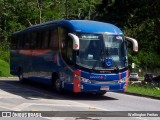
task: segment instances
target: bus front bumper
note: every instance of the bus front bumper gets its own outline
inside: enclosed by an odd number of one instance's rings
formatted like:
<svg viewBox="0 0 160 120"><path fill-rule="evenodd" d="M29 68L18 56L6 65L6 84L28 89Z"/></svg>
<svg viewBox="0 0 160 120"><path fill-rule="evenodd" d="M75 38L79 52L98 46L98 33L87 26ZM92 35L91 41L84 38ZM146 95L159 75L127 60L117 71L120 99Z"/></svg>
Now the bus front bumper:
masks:
<svg viewBox="0 0 160 120"><path fill-rule="evenodd" d="M93 92L91 93L98 92L104 92L102 91L111 92L123 92L125 91L127 86L126 83L126 82L119 83L115 84L94 84L86 83L82 82L79 86L79 90L80 88L79 92L87 92L85 93L89 92ZM64 89L75 92L73 89L74 89L74 84L64 84Z"/></svg>
<svg viewBox="0 0 160 120"><path fill-rule="evenodd" d="M116 91L120 92L124 92L126 87L125 81L124 83L112 84L92 84L82 83L81 87L82 86L81 92L99 92L103 91L110 92Z"/></svg>

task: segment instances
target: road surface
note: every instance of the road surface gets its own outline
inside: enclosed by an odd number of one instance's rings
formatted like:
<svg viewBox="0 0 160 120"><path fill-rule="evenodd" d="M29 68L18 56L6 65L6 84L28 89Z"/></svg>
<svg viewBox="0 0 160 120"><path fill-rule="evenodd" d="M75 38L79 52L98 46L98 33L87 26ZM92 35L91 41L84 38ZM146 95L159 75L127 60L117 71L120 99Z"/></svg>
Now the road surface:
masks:
<svg viewBox="0 0 160 120"><path fill-rule="evenodd" d="M124 117L122 118L118 116L119 117L104 117L105 115L107 116L107 112L103 112L102 116L96 116L96 113L95 114L95 116L87 118L81 118L76 116L74 117L67 117L63 116L65 113L61 116L54 117L53 118L52 113L48 113L49 116L41 119L54 119L60 120L58 119L71 120L105 120L105 119L109 120L113 120L118 118L120 120L130 120L128 119L135 120L152 120L152 119L156 120L160 119L160 117L137 117L139 111L152 111L160 111L160 100L157 100L148 98L129 95L118 93L113 93L111 92L107 93L103 96L98 96L87 94L74 94L72 93L58 94L53 91L47 86L42 85L36 83L28 82L24 84L20 84L17 78L12 79L10 78L0 78L0 111L27 111L31 112L38 111L83 111L81 112L88 111L107 111L109 112L114 111L116 112L110 113L115 115L120 114L116 111L128 111L127 112L132 114L134 116L132 117ZM87 114L91 114L93 115L94 113L85 113ZM160 112L158 112L158 115L160 115ZM135 111L135 115L134 113L133 111ZM33 118L31 119L35 119L37 118ZM97 113L99 115L98 112Z"/></svg>

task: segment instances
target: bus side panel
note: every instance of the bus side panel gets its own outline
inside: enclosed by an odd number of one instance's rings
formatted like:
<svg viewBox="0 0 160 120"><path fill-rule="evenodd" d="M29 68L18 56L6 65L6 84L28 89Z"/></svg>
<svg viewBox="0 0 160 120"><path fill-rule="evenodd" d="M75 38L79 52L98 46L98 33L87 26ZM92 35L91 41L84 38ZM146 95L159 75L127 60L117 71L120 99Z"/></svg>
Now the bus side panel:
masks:
<svg viewBox="0 0 160 120"><path fill-rule="evenodd" d="M24 72L28 74L30 74L30 72L32 68L31 54L31 50L11 50L10 55L10 73L13 75L18 75L19 69L23 69L23 71ZM24 69L22 68L26 68Z"/></svg>
<svg viewBox="0 0 160 120"><path fill-rule="evenodd" d="M59 56L56 51L54 51L50 49L51 50L47 49L49 50L33 50L32 53L32 76L34 76L34 78L31 78L37 81L48 85L52 85L52 73L54 72L58 73L58 68L59 70L58 64L59 64L58 60L59 61L57 56Z"/></svg>
<svg viewBox="0 0 160 120"><path fill-rule="evenodd" d="M58 60L54 60L54 58L59 58L53 56L58 56L56 52L54 52L51 50L11 50L11 55L10 59L11 63L10 67L11 71L10 69L12 75L18 75L18 69L21 68L23 69L23 75L25 78L29 78L31 80L37 81L51 85L51 81L52 73L54 72L58 72L59 67L58 66L59 62Z"/></svg>

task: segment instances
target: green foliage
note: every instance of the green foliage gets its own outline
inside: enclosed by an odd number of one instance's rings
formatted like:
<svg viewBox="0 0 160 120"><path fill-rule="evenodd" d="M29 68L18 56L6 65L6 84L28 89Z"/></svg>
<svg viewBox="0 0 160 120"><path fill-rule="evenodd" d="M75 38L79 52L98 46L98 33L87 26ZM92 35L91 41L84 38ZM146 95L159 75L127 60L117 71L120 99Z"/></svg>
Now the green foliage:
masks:
<svg viewBox="0 0 160 120"><path fill-rule="evenodd" d="M97 8L98 14L99 14L96 19L98 20L112 23L120 27L124 32L126 36L129 36L134 38L138 40L139 47L139 51L137 55L131 54L133 53L129 51L129 64L133 63L132 62L136 63L136 67L139 68L152 71L154 69L160 68L159 64L160 58L160 46L159 48L160 42L160 30L159 32L160 24L160 15L158 11L160 10L160 1L158 0L152 1L154 0L140 0L142 1L136 0L111 0L113 1L107 0L102 0L102 4L100 4Z"/></svg>
<svg viewBox="0 0 160 120"><path fill-rule="evenodd" d="M10 56L9 47L9 43L6 39L5 41L2 41L0 45L0 59L5 61L9 63L9 54Z"/></svg>
<svg viewBox="0 0 160 120"><path fill-rule="evenodd" d="M131 28L132 29L125 28L124 30L127 35L137 39L139 44L139 51L137 55L135 56L131 55L129 56L131 60L138 64L138 66L139 66L143 69L147 70L148 68L151 71L156 68L160 68L160 51L158 50L160 42L159 44L159 40L160 41L158 37L155 33L154 29L156 25L153 20L145 20L143 23L138 26L136 25ZM137 60L135 62L135 57ZM139 62L136 62L137 61Z"/></svg>
<svg viewBox="0 0 160 120"><path fill-rule="evenodd" d="M140 94L145 95L151 96L160 97L160 88L158 87L153 86L155 85L149 84L145 84L139 83L141 84L129 84L127 91L127 92Z"/></svg>
<svg viewBox="0 0 160 120"><path fill-rule="evenodd" d="M101 0L68 0L67 5L68 6L67 9L67 18L78 19L94 19L97 11L96 10L96 5L100 4L101 2Z"/></svg>
<svg viewBox="0 0 160 120"><path fill-rule="evenodd" d="M9 63L6 62L0 59L0 76L6 77L11 76L10 74L9 67Z"/></svg>

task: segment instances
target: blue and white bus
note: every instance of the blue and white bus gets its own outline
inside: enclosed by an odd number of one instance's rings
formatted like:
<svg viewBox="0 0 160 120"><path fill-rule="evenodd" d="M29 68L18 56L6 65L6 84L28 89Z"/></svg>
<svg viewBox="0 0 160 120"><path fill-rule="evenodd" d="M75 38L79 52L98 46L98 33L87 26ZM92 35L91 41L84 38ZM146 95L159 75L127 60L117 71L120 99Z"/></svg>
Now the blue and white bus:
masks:
<svg viewBox="0 0 160 120"><path fill-rule="evenodd" d="M95 94L102 95L109 91L125 91L126 89L128 78L128 62L126 41L131 41L133 44L133 51L138 52L138 44L136 40L132 38L125 37L122 32L119 28L111 24L96 21L84 20L59 20L57 21L52 21L45 23L29 27L24 30L13 33L12 38L11 44L10 61L10 71L12 75L17 75L22 83L26 79L38 81L47 84L51 85L56 91L61 92L62 90L66 90L78 93L81 92L93 93Z"/></svg>

